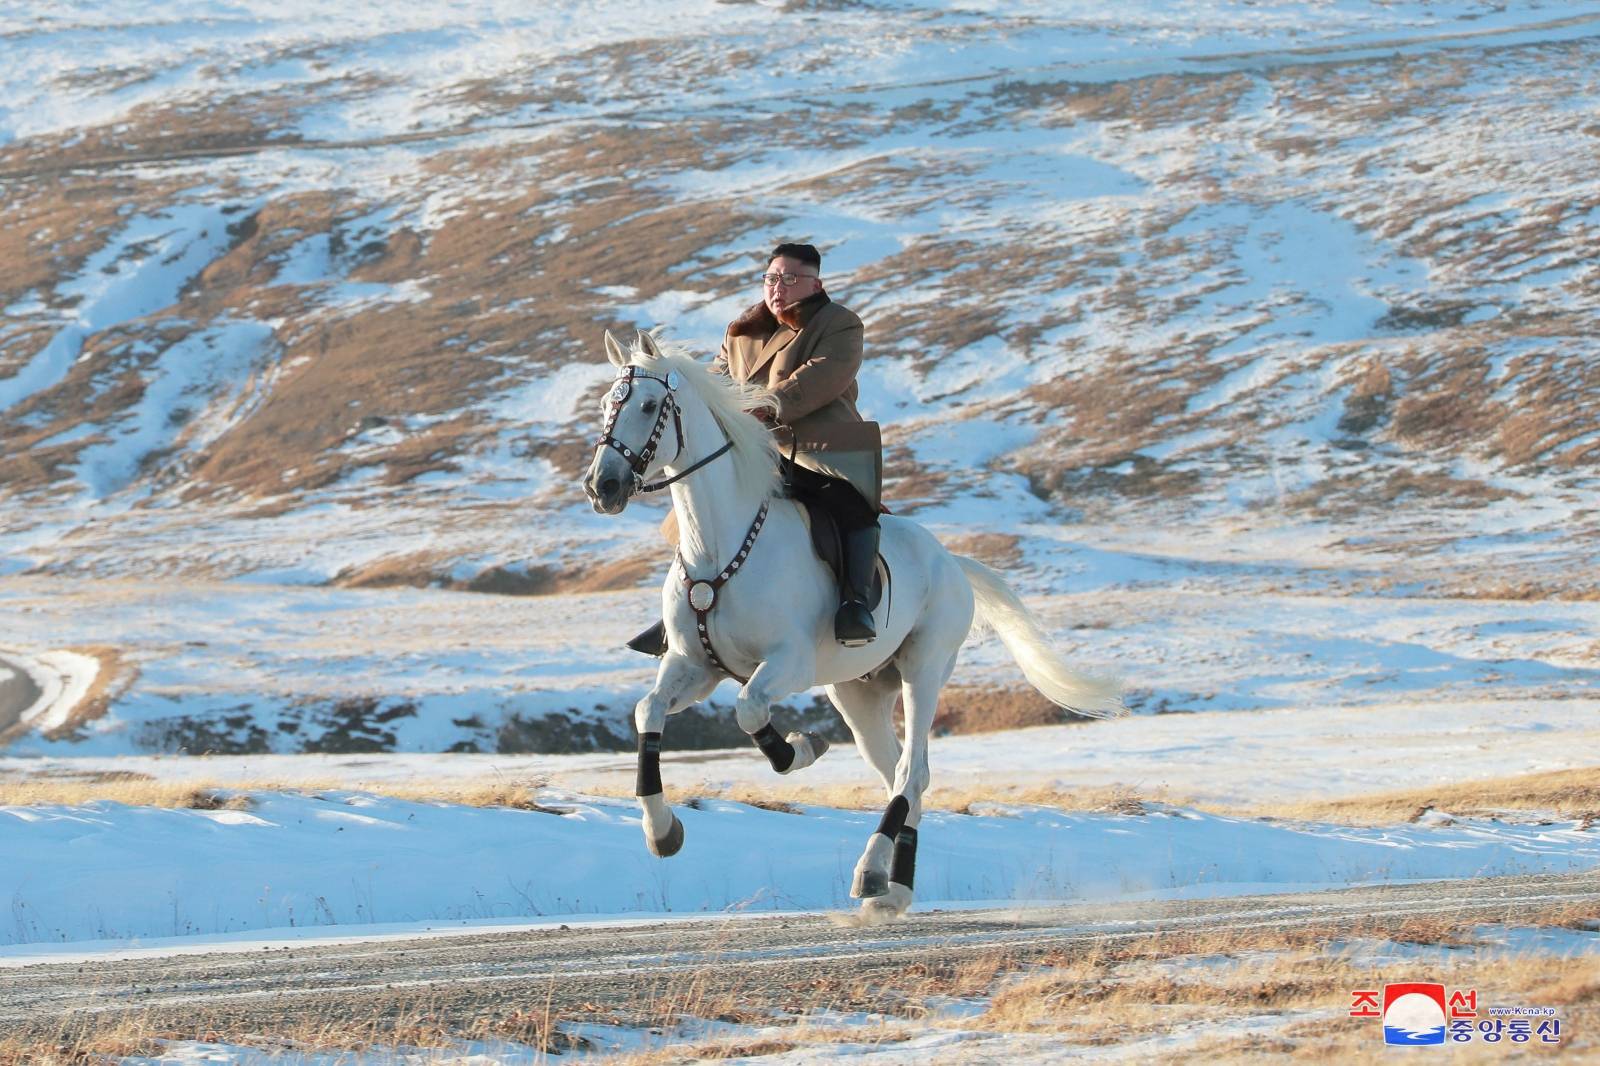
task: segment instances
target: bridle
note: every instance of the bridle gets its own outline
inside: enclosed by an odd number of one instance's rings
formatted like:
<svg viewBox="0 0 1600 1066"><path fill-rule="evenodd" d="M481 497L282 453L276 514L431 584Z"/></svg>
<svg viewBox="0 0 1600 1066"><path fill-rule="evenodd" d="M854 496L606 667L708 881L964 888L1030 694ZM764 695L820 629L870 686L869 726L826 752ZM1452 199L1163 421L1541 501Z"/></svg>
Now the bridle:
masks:
<svg viewBox="0 0 1600 1066"><path fill-rule="evenodd" d="M628 464L633 475L634 493L658 491L688 476L731 450L733 441L728 440L717 450L671 477L652 482L644 482L644 475L653 463L670 413L678 446L672 461L681 456L685 443L681 421L681 409L675 398L675 392L683 383L677 371L671 370L663 377L651 374L632 364L621 368L607 398L607 415L602 437L597 443L596 448L610 447L618 452ZM613 431L624 404L632 390L632 382L639 379L649 380L661 384L665 390L655 422L645 444L637 453L615 437Z"/></svg>
<svg viewBox="0 0 1600 1066"><path fill-rule="evenodd" d="M633 476L635 493L657 491L685 478L731 450L733 446L731 439L726 439L721 447L671 477L652 482L644 482L644 473L653 464L670 413L677 442L677 450L672 461L676 461L685 447L680 408L674 394L682 384L681 376L674 369L663 377L651 374L632 363L620 368L607 398L607 414L602 438L597 442L596 449L609 447L617 451L628 464ZM680 552L675 562L682 573L687 603L696 616L696 633L709 662L717 669L744 684L749 679L729 668L711 645L708 621L719 591L745 563L768 514L768 501L764 499L735 557L713 578L701 580L692 577ZM636 452L616 438L613 431L623 406L631 393L633 382L642 379L656 382L666 389L646 443Z"/></svg>

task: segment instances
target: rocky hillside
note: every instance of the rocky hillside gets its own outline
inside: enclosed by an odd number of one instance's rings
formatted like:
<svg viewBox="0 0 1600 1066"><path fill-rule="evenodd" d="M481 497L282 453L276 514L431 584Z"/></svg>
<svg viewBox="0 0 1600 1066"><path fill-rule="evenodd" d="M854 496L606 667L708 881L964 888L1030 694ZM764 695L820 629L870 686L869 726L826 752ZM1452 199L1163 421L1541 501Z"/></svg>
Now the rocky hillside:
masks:
<svg viewBox="0 0 1600 1066"><path fill-rule="evenodd" d="M572 480L588 455L602 328L659 325L709 351L727 318L753 297L761 251L779 238L813 239L826 249L829 287L869 321L865 405L891 428L891 498L905 511L1024 491L1065 519L1161 514L1163 521L1313 523L1344 532L1581 494L1600 450L1595 424L1600 138L1600 8L1452 3L1335 11L1281 2L1231 14L1204 4L1150 5L1110 21L1006 6L987 15L923 4L605 5L567 18L483 3L466 26L396 7L314 19L298 4L160 5L115 27L82 10L9 18L7 110L1 114L0 467L7 570L196 573L302 570L304 580L471 580L496 563L533 571L528 588L552 587L599 562ZM1587 535L1591 522L1562 508L1563 529Z"/></svg>
<svg viewBox="0 0 1600 1066"><path fill-rule="evenodd" d="M0 16L7 61L0 75L0 575L459 588L530 594L634 587L653 580L662 562L649 506L610 521L590 514L575 481L592 451L603 329L653 326L710 353L725 322L755 298L763 250L782 238L820 244L829 290L868 322L862 405L887 426L890 504L1015 570L1033 591L1071 592L1099 564L1082 549L1176 535L1190 559L1300 560L1277 584L1304 584L1319 558L1357 561L1341 585L1458 597L1591 598L1596 588L1600 298L1600 5L1532 2L1170 4L953 7L921 0L850 3L598 3L558 15L499 0L450 8L387 4L331 13L304 0L163 3L107 20L92 4Z"/></svg>

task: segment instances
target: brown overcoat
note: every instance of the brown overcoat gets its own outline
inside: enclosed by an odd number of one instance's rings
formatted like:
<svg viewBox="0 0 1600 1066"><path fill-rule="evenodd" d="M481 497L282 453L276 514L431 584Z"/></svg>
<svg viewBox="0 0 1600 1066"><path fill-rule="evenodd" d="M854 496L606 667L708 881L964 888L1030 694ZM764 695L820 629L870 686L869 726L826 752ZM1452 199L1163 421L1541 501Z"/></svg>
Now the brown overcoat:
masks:
<svg viewBox="0 0 1600 1066"><path fill-rule="evenodd" d="M761 302L755 305L730 324L712 368L742 382L751 382L770 388L777 398L776 431L782 452L799 465L850 482L875 511L880 505L882 474L882 446L879 424L863 420L856 406L858 391L856 376L863 360L863 325L857 315L819 292L797 307L798 330L779 322Z"/></svg>

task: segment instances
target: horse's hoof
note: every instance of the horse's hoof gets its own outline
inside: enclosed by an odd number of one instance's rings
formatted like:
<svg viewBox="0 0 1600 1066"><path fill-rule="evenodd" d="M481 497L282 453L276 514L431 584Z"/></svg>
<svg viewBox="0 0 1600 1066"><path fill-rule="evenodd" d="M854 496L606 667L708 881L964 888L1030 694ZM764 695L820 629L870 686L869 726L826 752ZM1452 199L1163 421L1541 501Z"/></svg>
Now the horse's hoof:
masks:
<svg viewBox="0 0 1600 1066"><path fill-rule="evenodd" d="M787 774L814 764L829 748L828 742L816 733L798 731L789 733L785 739L794 752L794 757L789 767L780 772Z"/></svg>
<svg viewBox="0 0 1600 1066"><path fill-rule="evenodd" d="M666 835L658 839L646 835L647 844L651 852L658 857L666 858L675 855L682 848L685 837L683 825L677 817L673 815L672 824Z"/></svg>
<svg viewBox="0 0 1600 1066"><path fill-rule="evenodd" d="M880 924L896 920L903 916L909 908L913 897L912 890L901 884L890 882L885 893L864 900L861 907L862 924Z"/></svg>
<svg viewBox="0 0 1600 1066"><path fill-rule="evenodd" d="M883 896L889 892L890 886L887 873L871 869L857 870L851 892L851 897L859 899L870 899Z"/></svg>

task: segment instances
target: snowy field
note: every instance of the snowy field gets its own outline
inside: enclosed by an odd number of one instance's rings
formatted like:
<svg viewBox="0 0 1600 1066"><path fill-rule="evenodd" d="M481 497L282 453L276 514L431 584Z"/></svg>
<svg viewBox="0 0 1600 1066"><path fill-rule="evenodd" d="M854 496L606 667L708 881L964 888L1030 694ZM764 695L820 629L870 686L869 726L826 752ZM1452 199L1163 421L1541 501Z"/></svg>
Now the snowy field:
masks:
<svg viewBox="0 0 1600 1066"><path fill-rule="evenodd" d="M879 814L804 807L779 812L711 799L679 811L689 843L670 861L646 854L633 803L546 789L538 794L539 811L412 803L359 793L250 794L217 810L149 809L102 802L85 808L4 808L0 845L10 861L0 883L11 909L0 956L16 962L49 957L64 943L249 933L338 926L340 934L361 936L365 927L525 918L724 911L848 909L851 872ZM1070 813L976 803L970 815L930 811L922 821L917 887L924 904L994 904L1293 891L1310 887L1582 870L1600 867L1600 838L1571 821L1526 825L1458 820L1441 811L1413 825L1372 829L1235 819L1154 804L1136 814Z"/></svg>
<svg viewBox="0 0 1600 1066"><path fill-rule="evenodd" d="M1394 824L1358 826L1293 815L1295 806L1594 767L1600 744L1600 433L1594 426L1600 323L1600 4L1540 2L1050 4L589 3L567 10L495 0L334 10L299 0L165 0L113 15L83 1L1 9L0 276L0 789L81 784L81 800L0 805L0 966L299 942L718 914L848 910L850 870L877 815L850 805L872 782L847 741L795 778L776 778L757 753L668 723L662 771L689 840L671 861L647 856L632 801L631 711L652 667L620 647L656 610L659 504L597 517L575 487L596 431L600 329L657 325L706 352L751 297L752 261L779 236L823 244L830 290L870 324L861 406L886 426L889 504L1008 574L1075 665L1121 676L1132 717L968 732L1023 683L996 640L970 641L953 681L968 726L936 739L918 879L920 909L1233 895L1521 873L1600 871L1600 811L1432 807ZM842 1041L784 1053L782 1062L1052 1062L1090 1049L1052 1037L962 1030L974 1002L951 1002L891 1043ZM544 1060L528 1047L278 1055L232 1044L181 1043L144 1062L487 1066ZM1593 956L1594 930L1484 928L1477 958ZM205 810L93 798L142 785L204 789ZM486 785L523 789L539 809L471 806L425 796ZM1356 967L1424 956L1427 945L1348 945ZM1181 1038L1093 1050L1133 1062L1182 1054ZM691 1037L760 1043L764 1027L707 1022ZM1278 1018L1208 1033L1266 1039L1289 1023ZM591 1033L611 1050L648 1051L644 1033ZM708 707L730 716L731 684Z"/></svg>

